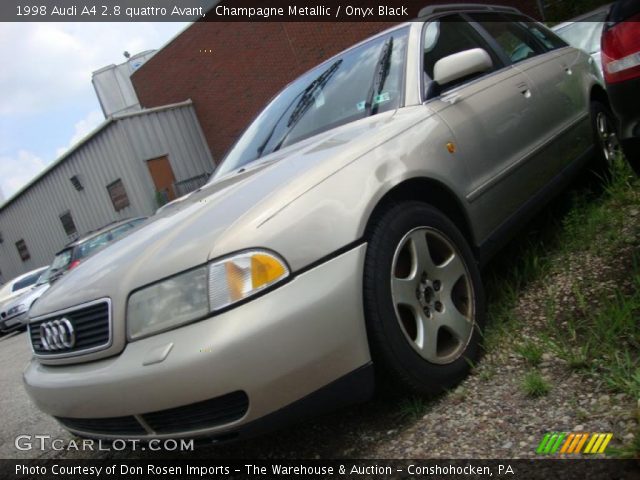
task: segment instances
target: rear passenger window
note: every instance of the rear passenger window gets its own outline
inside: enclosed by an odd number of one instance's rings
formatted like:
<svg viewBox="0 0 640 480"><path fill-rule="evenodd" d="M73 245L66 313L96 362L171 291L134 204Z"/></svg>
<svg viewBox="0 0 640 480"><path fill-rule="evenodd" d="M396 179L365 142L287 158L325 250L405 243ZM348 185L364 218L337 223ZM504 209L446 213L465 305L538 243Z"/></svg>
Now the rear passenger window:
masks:
<svg viewBox="0 0 640 480"><path fill-rule="evenodd" d="M499 14L491 13L478 13L469 15L484 28L503 50L512 63L517 63L545 52L541 45L529 30L518 23L511 21L507 21L505 17Z"/></svg>
<svg viewBox="0 0 640 480"><path fill-rule="evenodd" d="M503 66L499 58L482 37L472 26L458 15L453 15L429 22L425 27L423 34L423 68L428 81L433 78L435 64L441 59L450 55L475 48L482 48L490 55L494 67L489 71L494 71ZM464 79L442 87L450 88L471 79Z"/></svg>
<svg viewBox="0 0 640 480"><path fill-rule="evenodd" d="M532 22L523 17L509 15L505 15L508 19L513 21L531 33L541 43L542 43L547 50L554 50L568 46L567 42L566 42L551 30L536 22Z"/></svg>

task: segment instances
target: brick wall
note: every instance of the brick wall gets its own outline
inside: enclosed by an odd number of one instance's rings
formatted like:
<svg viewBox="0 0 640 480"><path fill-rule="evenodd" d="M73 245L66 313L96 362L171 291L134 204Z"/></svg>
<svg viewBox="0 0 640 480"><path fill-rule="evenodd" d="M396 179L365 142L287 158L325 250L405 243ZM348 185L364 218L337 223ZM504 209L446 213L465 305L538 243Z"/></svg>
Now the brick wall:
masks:
<svg viewBox="0 0 640 480"><path fill-rule="evenodd" d="M320 23L214 22L207 23L199 22L191 26L154 56L131 77L143 108L148 108L192 99L198 117L215 160L219 161L247 125L271 97L289 82L308 69L343 49L392 25L387 23L338 23L324 22ZM531 1L511 1L533 15Z"/></svg>

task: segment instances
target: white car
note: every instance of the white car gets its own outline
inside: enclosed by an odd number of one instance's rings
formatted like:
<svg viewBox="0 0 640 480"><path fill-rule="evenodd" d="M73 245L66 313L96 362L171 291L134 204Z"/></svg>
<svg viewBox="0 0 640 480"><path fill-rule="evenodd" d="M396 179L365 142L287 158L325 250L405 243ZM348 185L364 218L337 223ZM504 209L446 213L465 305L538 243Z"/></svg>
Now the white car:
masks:
<svg viewBox="0 0 640 480"><path fill-rule="evenodd" d="M14 299L28 291L29 288L35 284L40 276L49 266L45 266L28 272L15 278L8 282L0 288L0 319L7 315L3 308L10 303Z"/></svg>

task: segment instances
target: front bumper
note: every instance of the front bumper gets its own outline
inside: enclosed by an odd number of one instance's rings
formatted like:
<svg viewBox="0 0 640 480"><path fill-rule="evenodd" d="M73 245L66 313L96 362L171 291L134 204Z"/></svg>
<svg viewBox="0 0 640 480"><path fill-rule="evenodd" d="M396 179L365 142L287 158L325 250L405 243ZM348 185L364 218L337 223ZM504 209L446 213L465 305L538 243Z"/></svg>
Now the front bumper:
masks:
<svg viewBox="0 0 640 480"><path fill-rule="evenodd" d="M9 332L26 326L28 319L27 311L24 313L0 320L0 331L5 332Z"/></svg>
<svg viewBox="0 0 640 480"><path fill-rule="evenodd" d="M275 290L227 312L193 324L131 343L117 356L84 364L47 366L33 359L24 371L26 391L41 410L62 420L64 427L79 434L99 438L167 438L213 436L235 431L303 398L370 362L362 304L362 273L366 245L361 245L300 275ZM219 424L183 421L184 428L176 428L172 418L183 418L191 410L196 421L200 410L191 406L215 405L228 409L228 403L218 401L245 393L248 403L239 418L230 421L223 414ZM169 431L149 424L149 418L173 421L174 427ZM139 424L140 429L128 428Z"/></svg>

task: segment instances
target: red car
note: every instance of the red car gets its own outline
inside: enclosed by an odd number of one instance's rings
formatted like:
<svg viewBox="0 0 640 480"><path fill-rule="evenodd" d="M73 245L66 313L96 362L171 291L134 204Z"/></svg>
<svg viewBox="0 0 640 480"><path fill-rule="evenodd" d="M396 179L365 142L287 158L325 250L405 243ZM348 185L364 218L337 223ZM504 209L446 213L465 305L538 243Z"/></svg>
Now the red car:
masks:
<svg viewBox="0 0 640 480"><path fill-rule="evenodd" d="M640 0L620 0L613 4L606 21L601 42L602 61L604 77L612 106L619 119L619 135L624 152L634 170L640 175Z"/></svg>

